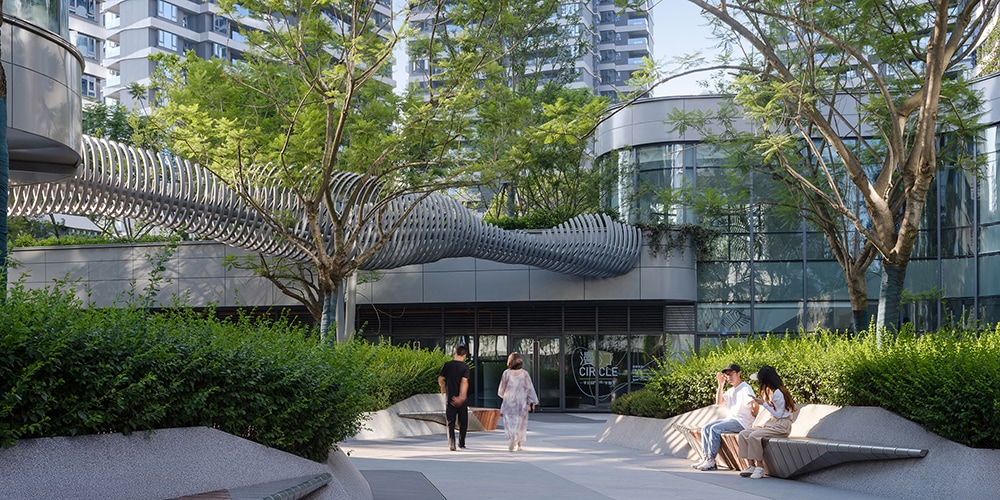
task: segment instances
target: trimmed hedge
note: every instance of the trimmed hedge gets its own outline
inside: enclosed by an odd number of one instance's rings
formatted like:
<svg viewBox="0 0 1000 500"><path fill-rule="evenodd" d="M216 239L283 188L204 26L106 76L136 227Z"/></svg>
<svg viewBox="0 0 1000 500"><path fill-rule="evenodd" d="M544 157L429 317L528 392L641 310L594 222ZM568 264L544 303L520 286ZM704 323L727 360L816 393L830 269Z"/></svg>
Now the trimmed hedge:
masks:
<svg viewBox="0 0 1000 500"><path fill-rule="evenodd" d="M442 352L420 352L357 341L333 346L322 343L307 328L286 322L240 317L228 320L184 310L153 314L134 308L85 309L72 296L72 292L54 290L32 291L15 287L0 311L0 445L7 447L24 438L139 431L173 427L208 426L314 460L324 461L331 447L355 433L363 426L363 414L416 392L436 391L436 376L417 382L410 377L437 369L448 357Z"/></svg>
<svg viewBox="0 0 1000 500"><path fill-rule="evenodd" d="M1000 448L1000 365L1000 329L1000 324L990 330L948 330L917 336L906 328L897 336L886 335L880 342L872 330L856 337L827 332L796 337L774 335L750 338L735 337L695 354L665 361L656 369L646 389L662 399L664 415L676 415L711 404L715 396L714 373L731 362L741 364L746 379L763 364L775 366L798 404L814 403L844 406L878 406L907 418L948 439L973 447ZM632 405L620 404L611 407L614 412L644 416L632 412Z"/></svg>

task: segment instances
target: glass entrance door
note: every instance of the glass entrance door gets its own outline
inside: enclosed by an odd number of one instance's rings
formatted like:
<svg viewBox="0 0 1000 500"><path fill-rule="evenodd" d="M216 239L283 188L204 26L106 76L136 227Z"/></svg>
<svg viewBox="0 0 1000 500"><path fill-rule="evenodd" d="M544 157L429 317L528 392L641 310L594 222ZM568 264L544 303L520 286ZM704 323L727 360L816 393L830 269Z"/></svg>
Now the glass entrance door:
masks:
<svg viewBox="0 0 1000 500"><path fill-rule="evenodd" d="M623 334L619 335L608 335L580 334L566 336L565 363L569 371L564 393L567 407L578 407L584 409L607 409L612 401L620 394L628 390L628 336Z"/></svg>
<svg viewBox="0 0 1000 500"><path fill-rule="evenodd" d="M565 408L562 397L564 389L563 383L565 371L562 362L562 343L560 337L516 337L511 343L510 352L519 352L524 360L524 369L528 370L536 389L539 399L539 408L554 410Z"/></svg>

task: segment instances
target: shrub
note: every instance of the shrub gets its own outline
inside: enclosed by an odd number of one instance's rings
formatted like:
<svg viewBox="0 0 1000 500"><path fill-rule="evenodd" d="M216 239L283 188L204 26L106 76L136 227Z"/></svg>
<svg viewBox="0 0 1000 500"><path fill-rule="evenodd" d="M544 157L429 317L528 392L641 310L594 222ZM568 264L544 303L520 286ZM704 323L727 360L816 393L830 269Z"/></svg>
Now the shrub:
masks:
<svg viewBox="0 0 1000 500"><path fill-rule="evenodd" d="M668 415L676 415L713 403L715 391L714 373L733 361L743 367L745 380L764 363L775 366L798 404L879 406L905 417L946 438L974 447L1000 448L1000 389L995 382L1000 376L1000 326L982 331L948 329L918 337L906 328L896 337L886 335L880 341L872 330L856 337L828 332L794 337L777 335L755 338L734 337L694 354L666 361L655 370L647 387L662 399ZM631 405L612 406L612 411L633 411Z"/></svg>
<svg viewBox="0 0 1000 500"><path fill-rule="evenodd" d="M154 314L135 308L84 309L69 290L32 291L14 287L0 313L0 445L9 446L24 438L119 432L125 433L171 427L208 426L314 460L324 460L331 447L360 430L364 412L377 408L382 401L436 389L436 374L444 354L413 351L358 341L332 346L322 343L304 327L283 321L241 316L226 320L182 309Z"/></svg>
<svg viewBox="0 0 1000 500"><path fill-rule="evenodd" d="M665 400L658 393L648 388L643 388L636 391L624 394L616 398L610 405L610 411L620 414L624 414L652 418L668 418L671 414L666 407Z"/></svg>
<svg viewBox="0 0 1000 500"><path fill-rule="evenodd" d="M435 393L439 392L437 377L443 363L453 358L440 349L431 350L410 348L403 346L395 346L385 343L373 345L374 351L369 369L372 373L373 381L372 385L378 406L370 409L375 410L383 408L418 394Z"/></svg>

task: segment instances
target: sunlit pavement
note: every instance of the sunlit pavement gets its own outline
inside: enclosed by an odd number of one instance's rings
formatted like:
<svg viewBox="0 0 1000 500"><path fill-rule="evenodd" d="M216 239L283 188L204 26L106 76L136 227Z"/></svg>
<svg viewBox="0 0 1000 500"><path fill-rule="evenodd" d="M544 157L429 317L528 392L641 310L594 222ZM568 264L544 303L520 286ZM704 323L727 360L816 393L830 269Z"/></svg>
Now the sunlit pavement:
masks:
<svg viewBox="0 0 1000 500"><path fill-rule="evenodd" d="M530 415L528 438L522 452L509 452L502 426L495 431L469 433L466 450L450 452L444 435L426 436L380 441L350 441L341 445L357 468L368 475L376 500L428 499L433 498L469 499L543 498L547 500L566 499L658 499L665 498L717 500L727 498L754 499L869 499L878 497L790 480L771 478L752 480L726 470L703 472L692 470L690 460L663 456L596 442L608 414L565 414L543 413Z"/></svg>

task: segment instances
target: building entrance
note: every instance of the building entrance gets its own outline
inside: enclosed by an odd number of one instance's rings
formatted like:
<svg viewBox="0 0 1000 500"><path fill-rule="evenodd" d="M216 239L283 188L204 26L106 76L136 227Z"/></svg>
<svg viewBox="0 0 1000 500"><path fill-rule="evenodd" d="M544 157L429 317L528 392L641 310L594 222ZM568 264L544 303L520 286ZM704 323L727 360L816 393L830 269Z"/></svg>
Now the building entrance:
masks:
<svg viewBox="0 0 1000 500"><path fill-rule="evenodd" d="M549 412L606 411L618 396L645 386L650 369L664 356L665 339L675 340L678 335L665 333L666 318L693 318L693 307L674 307L668 312L663 304L544 304L478 305L462 309L425 307L419 310L398 306L358 309L359 326L368 323L364 337L373 340L388 338L394 344L402 344L417 348L440 348L449 354L456 345L465 344L469 349L472 370L471 405L479 407L499 408L501 400L497 394L500 379L510 352L521 353L539 397L539 410Z"/></svg>
<svg viewBox="0 0 1000 500"><path fill-rule="evenodd" d="M521 353L534 382L540 401L539 406L542 411L606 410L619 395L641 387L645 384L646 371L662 351L656 337L624 334L570 334L562 336L513 336L509 351ZM656 348L653 353L643 348L651 339Z"/></svg>
<svg viewBox="0 0 1000 500"><path fill-rule="evenodd" d="M547 410L552 411L562 409L566 407L563 397L563 376L564 370L562 360L563 359L561 337L532 336L534 337L514 337L511 346L511 352L519 352L524 360L524 368L529 371L539 398L539 411Z"/></svg>

